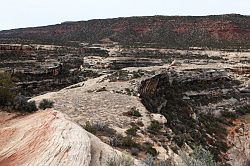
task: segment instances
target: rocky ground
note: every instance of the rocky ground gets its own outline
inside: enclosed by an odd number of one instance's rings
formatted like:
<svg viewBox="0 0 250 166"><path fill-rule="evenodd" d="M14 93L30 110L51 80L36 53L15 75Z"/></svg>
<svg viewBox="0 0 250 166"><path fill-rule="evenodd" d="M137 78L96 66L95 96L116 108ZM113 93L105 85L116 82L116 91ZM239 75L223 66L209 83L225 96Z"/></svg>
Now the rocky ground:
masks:
<svg viewBox="0 0 250 166"><path fill-rule="evenodd" d="M58 126L53 129L59 133L63 129L67 129L72 125L85 137L90 135L80 128L77 124L94 134L114 149L133 155L136 159L145 160L150 153L156 161L169 160L174 164L183 165L181 154L185 153L189 154L196 145L200 145L207 150L211 151L217 161L223 165L227 163L233 165L245 165L249 160L249 121L246 115L241 114L243 105L249 111L250 100L249 69L250 54L247 50L240 52L193 50L184 50L141 48L125 48L116 46L111 48L105 48L110 54L105 57L92 55L84 57L84 63L79 70L83 72L90 71L98 74L93 78L75 84L58 91L48 93L32 98L37 103L43 99L48 99L54 101L54 108L56 112L43 111L23 118L27 120L34 116L37 121L43 121L35 124L41 133L40 126L44 126L50 120L58 116L53 113L60 115L58 120L54 120L47 125ZM0 162L7 160L14 152L14 149L5 153L7 148L0 150ZM66 125L59 125L60 119L66 114L76 124L72 123L66 118L65 122L60 122ZM67 130L68 139L78 136L72 130ZM73 151L76 147L73 142L66 140L68 147ZM15 161L26 163L26 156L22 159L8 160L10 164ZM57 156L50 160L61 162L71 162L66 159L60 161ZM24 125L19 120L20 126L24 126L25 130L30 131L32 127ZM52 139L57 132L47 133L48 139ZM16 145L26 149L25 140L21 144ZM74 162L82 162L81 158L77 158ZM7 124L14 125L14 121L10 120ZM33 140L31 136L27 136L26 140ZM56 154L61 152L55 151L51 148L52 152ZM78 150L75 154L85 153ZM65 149L64 144L57 145ZM59 141L58 137L53 141ZM83 141L76 138L75 141ZM45 118L38 118L45 115Z"/></svg>
<svg viewBox="0 0 250 166"><path fill-rule="evenodd" d="M223 163L230 163L235 166L235 161L243 165L249 157L249 151L245 150L243 155L239 156L236 161L235 156L237 152L233 149L239 140L230 140L233 142L227 143L227 133L220 135L221 130L226 126L238 134L238 128L233 125L227 125L231 120L227 117L220 119L222 112L230 113L234 113L237 108L243 105L249 105L249 53L214 51L157 50L151 49L147 49L160 55L159 61L165 58L171 61L175 59L175 63L171 65L164 63L161 66L135 67L124 68L113 73L85 81L66 88L54 93L49 93L32 99L38 101L44 98L55 101L55 109L65 113L80 125L84 126L87 121L93 124L101 123L107 125L116 130L116 133L124 136L129 135L128 130L132 130L137 126L133 135L134 141L140 145L136 154L137 158L144 159L148 150L140 147L149 142L152 148L156 150L157 154L153 153L158 160L172 159L175 163L179 161L178 154L185 149L190 149L195 143L201 144L207 149L213 152L217 159ZM116 55L127 54L134 55L133 52L138 52L148 50L146 49L125 50L117 49L112 49L113 58L114 60ZM242 149L249 149L249 132L245 132L240 140L244 140L240 145ZM151 124L155 120L159 122L161 127L157 134L150 133L149 129ZM112 145L113 135L103 134L98 136L105 142ZM134 149L130 147L119 147L118 145L117 149L126 151L132 154ZM193 133L192 121L197 119L196 130L192 135L185 135L185 133ZM139 118L128 113L135 109L140 113ZM108 58L98 59L99 64L107 64ZM244 131L248 131L248 122L242 120L238 123L246 125ZM114 65L111 60L109 65ZM116 57L117 60L122 58Z"/></svg>
<svg viewBox="0 0 250 166"><path fill-rule="evenodd" d="M6 166L21 165L73 165L94 166L103 165L105 166L111 158L117 158L122 155L122 153L112 148L90 133L89 133L73 122L65 115L60 112L53 110L48 110L44 111L40 111L31 115L25 116L19 116L14 119L2 119L0 129L1 137L0 142L1 146L0 151L0 165ZM131 164L141 165L139 162L131 158Z"/></svg>

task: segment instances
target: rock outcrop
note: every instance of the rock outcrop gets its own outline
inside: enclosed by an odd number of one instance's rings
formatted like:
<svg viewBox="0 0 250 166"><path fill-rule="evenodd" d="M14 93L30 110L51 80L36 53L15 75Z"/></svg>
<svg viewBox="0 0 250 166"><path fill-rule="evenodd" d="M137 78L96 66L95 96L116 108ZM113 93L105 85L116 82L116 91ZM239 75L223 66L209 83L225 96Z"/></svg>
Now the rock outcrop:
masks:
<svg viewBox="0 0 250 166"><path fill-rule="evenodd" d="M122 156L122 153L101 142L97 137L89 133L79 126L71 121L67 116L60 112L53 110L46 110L44 111L40 111L31 115L23 116L2 122L0 128L0 166L6 166L39 165L44 166L48 165L52 166L55 165L66 166L70 165L79 166L96 166L107 165L107 161L111 158Z"/></svg>
<svg viewBox="0 0 250 166"><path fill-rule="evenodd" d="M173 71L169 71L155 76L142 82L140 89L140 95L142 102L148 110L155 113L159 113L165 116L167 120L167 126L174 132L173 140L180 148L186 143L190 146L192 146L194 142L201 145L213 153L217 160L222 162L232 159L224 154L234 145L227 142L227 134L225 126L231 126L230 121L226 118L219 115L226 111L226 115L230 113L228 110L234 109L238 106L248 104L249 100L249 96L241 93L237 88L240 84L239 80L235 80L224 72L219 70L201 69L187 70L179 72ZM241 159L245 161L247 159Z"/></svg>

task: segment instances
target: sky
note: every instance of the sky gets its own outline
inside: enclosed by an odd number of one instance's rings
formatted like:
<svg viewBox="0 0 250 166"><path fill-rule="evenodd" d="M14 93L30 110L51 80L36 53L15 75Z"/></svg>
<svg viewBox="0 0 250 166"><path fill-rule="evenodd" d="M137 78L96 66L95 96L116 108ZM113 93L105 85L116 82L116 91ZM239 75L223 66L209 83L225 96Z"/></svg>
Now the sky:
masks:
<svg viewBox="0 0 250 166"><path fill-rule="evenodd" d="M67 21L77 21L95 19L135 16L169 15L167 16L180 15L184 16L189 15L197 16L206 15L229 14L234 13L246 15L250 15L250 0L1 0L0 7L0 30L4 30L17 28L41 26L55 24Z"/></svg>

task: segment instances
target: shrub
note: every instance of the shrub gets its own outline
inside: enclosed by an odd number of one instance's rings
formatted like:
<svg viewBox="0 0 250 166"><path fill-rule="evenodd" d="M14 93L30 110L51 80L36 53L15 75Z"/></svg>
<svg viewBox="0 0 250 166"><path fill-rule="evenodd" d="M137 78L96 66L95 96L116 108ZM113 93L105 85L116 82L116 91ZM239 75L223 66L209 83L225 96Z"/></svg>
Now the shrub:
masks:
<svg viewBox="0 0 250 166"><path fill-rule="evenodd" d="M148 154L152 155L153 157L158 155L158 153L154 147L153 149L153 145L150 143L147 142L143 144L143 148L146 152Z"/></svg>
<svg viewBox="0 0 250 166"><path fill-rule="evenodd" d="M130 111L123 113L123 115L128 116L141 117L142 116L139 111L140 110L135 107L132 107Z"/></svg>
<svg viewBox="0 0 250 166"><path fill-rule="evenodd" d="M186 154L181 154L181 158L182 158L184 163L188 166L218 166L218 162L217 164L213 159L213 158L212 154L208 151L204 149L200 146L196 146L198 147L195 147L193 153L189 156Z"/></svg>
<svg viewBox="0 0 250 166"><path fill-rule="evenodd" d="M133 166L134 164L134 160L129 156L122 155L124 156L117 157L113 157L108 159L107 164L107 166Z"/></svg>
<svg viewBox="0 0 250 166"><path fill-rule="evenodd" d="M28 99L24 96L18 95L20 96L17 96L15 97L13 105L14 105L14 109L20 112L26 113L30 113L34 112L38 110L36 106L35 101L32 101L28 102Z"/></svg>
<svg viewBox="0 0 250 166"><path fill-rule="evenodd" d="M0 73L0 106L6 106L11 104L13 100L14 96L13 92L12 91L12 90L14 86L14 85L11 75L6 73Z"/></svg>
<svg viewBox="0 0 250 166"><path fill-rule="evenodd" d="M236 112L241 115L244 115L250 113L250 105L247 105L240 107L236 109Z"/></svg>
<svg viewBox="0 0 250 166"><path fill-rule="evenodd" d="M138 148L136 148L132 147L130 150L130 151L133 156L137 156L140 151Z"/></svg>
<svg viewBox="0 0 250 166"><path fill-rule="evenodd" d="M144 161L144 162L146 166L173 166L173 165L170 160L158 161L154 163L154 157L152 155L148 154L147 155Z"/></svg>
<svg viewBox="0 0 250 166"><path fill-rule="evenodd" d="M163 161L159 161L152 165L155 166L173 166L173 165L170 160L165 160Z"/></svg>
<svg viewBox="0 0 250 166"><path fill-rule="evenodd" d="M103 123L101 123L91 124L88 120L85 125L83 127L85 130L95 135L102 135L111 136L115 134L115 130L111 128L107 125Z"/></svg>
<svg viewBox="0 0 250 166"><path fill-rule="evenodd" d="M236 119L238 117L236 113L235 112L227 111L229 110L225 110L221 112L221 114L222 116L227 118Z"/></svg>
<svg viewBox="0 0 250 166"><path fill-rule="evenodd" d="M154 120L152 121L151 122L151 123L149 127L148 126L148 131L153 134L155 134L162 128L159 122L155 120Z"/></svg>
<svg viewBox="0 0 250 166"><path fill-rule="evenodd" d="M134 126L126 130L126 134L133 136L136 136L136 133L139 128L138 126Z"/></svg>
<svg viewBox="0 0 250 166"><path fill-rule="evenodd" d="M39 108L43 110L44 110L48 108L52 108L54 104L54 102L46 99L43 99L39 104Z"/></svg>
<svg viewBox="0 0 250 166"><path fill-rule="evenodd" d="M153 166L153 162L154 158L151 154L147 154L146 158L145 158L144 162L146 166Z"/></svg>
<svg viewBox="0 0 250 166"><path fill-rule="evenodd" d="M91 124L88 120L85 125L83 127L85 130L95 135L97 131Z"/></svg>
<svg viewBox="0 0 250 166"><path fill-rule="evenodd" d="M134 139L130 136L123 137L123 136L119 134L114 136L110 139L110 145L114 147L132 148L140 148L140 145L136 143Z"/></svg>
<svg viewBox="0 0 250 166"><path fill-rule="evenodd" d="M100 92L107 91L106 87L103 87L97 90L96 91L96 92Z"/></svg>
<svg viewBox="0 0 250 166"><path fill-rule="evenodd" d="M122 144L123 136L119 134L118 135L114 135L114 136L110 138L110 145L114 147L118 147L122 146Z"/></svg>
<svg viewBox="0 0 250 166"><path fill-rule="evenodd" d="M138 145L131 136L125 136L127 137L123 137L121 143L122 141L122 146L127 147L138 147Z"/></svg>

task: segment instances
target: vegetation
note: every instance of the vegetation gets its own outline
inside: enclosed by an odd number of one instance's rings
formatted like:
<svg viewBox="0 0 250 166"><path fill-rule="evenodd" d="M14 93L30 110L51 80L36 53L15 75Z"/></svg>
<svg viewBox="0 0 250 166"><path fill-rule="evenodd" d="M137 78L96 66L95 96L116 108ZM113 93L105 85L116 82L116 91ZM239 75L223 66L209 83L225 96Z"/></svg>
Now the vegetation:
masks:
<svg viewBox="0 0 250 166"><path fill-rule="evenodd" d="M96 91L96 92L100 92L107 91L106 87L103 87L97 90Z"/></svg>
<svg viewBox="0 0 250 166"><path fill-rule="evenodd" d="M141 117L142 116L139 111L140 110L135 107L132 107L130 111L123 113L123 115L128 116Z"/></svg>
<svg viewBox="0 0 250 166"><path fill-rule="evenodd" d="M29 100L25 97L20 95L15 97L13 105L14 105L15 110L16 110L23 113L30 113L34 112L38 110L36 106L35 101L27 101Z"/></svg>
<svg viewBox="0 0 250 166"><path fill-rule="evenodd" d="M153 134L157 134L162 127L161 126L159 122L155 120L151 121L150 127L149 125L148 127L148 131Z"/></svg>
<svg viewBox="0 0 250 166"><path fill-rule="evenodd" d="M147 142L143 144L142 147L144 151L148 154L152 155L154 157L158 155L158 153L154 147L153 149L153 145L151 143Z"/></svg>
<svg viewBox="0 0 250 166"><path fill-rule="evenodd" d="M54 102L47 99L43 99L39 104L39 108L43 110L47 109L48 108L53 108Z"/></svg>
<svg viewBox="0 0 250 166"><path fill-rule="evenodd" d="M133 136L129 136L123 137L122 135L118 134L119 135L113 135L115 136L111 137L110 142L111 146L116 147L132 148L139 148L139 144L137 144L133 138L131 137Z"/></svg>
<svg viewBox="0 0 250 166"><path fill-rule="evenodd" d="M218 166L219 164L214 161L213 156L210 152L204 149L200 146L196 146L198 147L195 147L193 152L190 156L185 154L182 154L181 156L184 162L187 166Z"/></svg>
<svg viewBox="0 0 250 166"><path fill-rule="evenodd" d="M127 130L126 129L126 134L133 136L136 136L136 133L139 128L138 126L132 126L132 127Z"/></svg>
<svg viewBox="0 0 250 166"><path fill-rule="evenodd" d="M93 134L99 136L97 135L113 136L115 134L115 130L114 130L111 128L106 124L102 123L99 123L91 124L88 120L85 125L83 127L85 130Z"/></svg>
<svg viewBox="0 0 250 166"><path fill-rule="evenodd" d="M129 88L125 88L125 90L127 94L127 95L131 96L133 91L132 92Z"/></svg>
<svg viewBox="0 0 250 166"><path fill-rule="evenodd" d="M144 162L146 166L173 166L173 165L170 160L166 160L154 162L154 158L151 154L147 154L146 158L145 158Z"/></svg>
<svg viewBox="0 0 250 166"><path fill-rule="evenodd" d="M10 74L6 73L0 73L0 106L6 106L11 105L12 101L13 103L14 95L13 91L14 85L13 80Z"/></svg>
<svg viewBox="0 0 250 166"><path fill-rule="evenodd" d="M190 155L189 155L185 153L181 153L180 155L185 165L190 166L216 166L220 165L218 163L214 161L213 156L210 152L204 149L200 146L195 146L195 147L192 154ZM167 160L154 162L154 158L153 155L149 154L148 154L144 161L145 165L148 166L173 166L173 165L170 160Z"/></svg>
<svg viewBox="0 0 250 166"><path fill-rule="evenodd" d="M12 39L17 36L21 39L28 39L36 43L69 45L76 46L79 44L71 41L83 41L91 43L96 43L106 37L112 36L111 40L116 41L124 45L128 45L128 47L140 47L145 46L154 47L181 48L197 47L226 48L249 48L249 40L244 35L244 29L249 27L248 17L239 15L230 15L226 17L223 14L218 16L192 17L185 17L165 16L143 17L134 17L118 19L100 20L93 20L85 22L71 23L67 23L44 27L34 28L35 33L29 33L34 29L13 30L8 32L0 33L0 38L7 38ZM222 37L214 38L212 33L208 30L217 30L220 26L219 21L221 24L231 23L228 28L230 32L235 26L239 29L238 33L231 38L227 35L226 30L223 34ZM146 28L145 23L146 21L149 26L151 32L139 33L136 29L139 27ZM115 33L112 28L116 25L122 26L124 30ZM58 35L53 35L53 32L57 32L64 27L67 27L65 32L61 33ZM124 28L123 21L131 23ZM203 22L207 21L211 22L211 25L207 25ZM197 26L194 22L200 22L202 26ZM186 30L180 33L181 27ZM158 25L159 19L162 23L161 26ZM85 30L81 31L84 26ZM25 31L28 33L23 33ZM140 40L140 42L136 41Z"/></svg>
<svg viewBox="0 0 250 166"><path fill-rule="evenodd" d="M107 162L107 166L132 166L134 165L134 161L130 156L125 155L118 157L119 156L115 157L109 158Z"/></svg>
<svg viewBox="0 0 250 166"><path fill-rule="evenodd" d="M250 105L246 105L241 107L240 107L236 109L236 113L238 113L240 115L245 115L250 113Z"/></svg>
<svg viewBox="0 0 250 166"><path fill-rule="evenodd" d="M226 118L236 119L238 117L237 113L229 111L230 110L225 110L221 112L221 115Z"/></svg>

